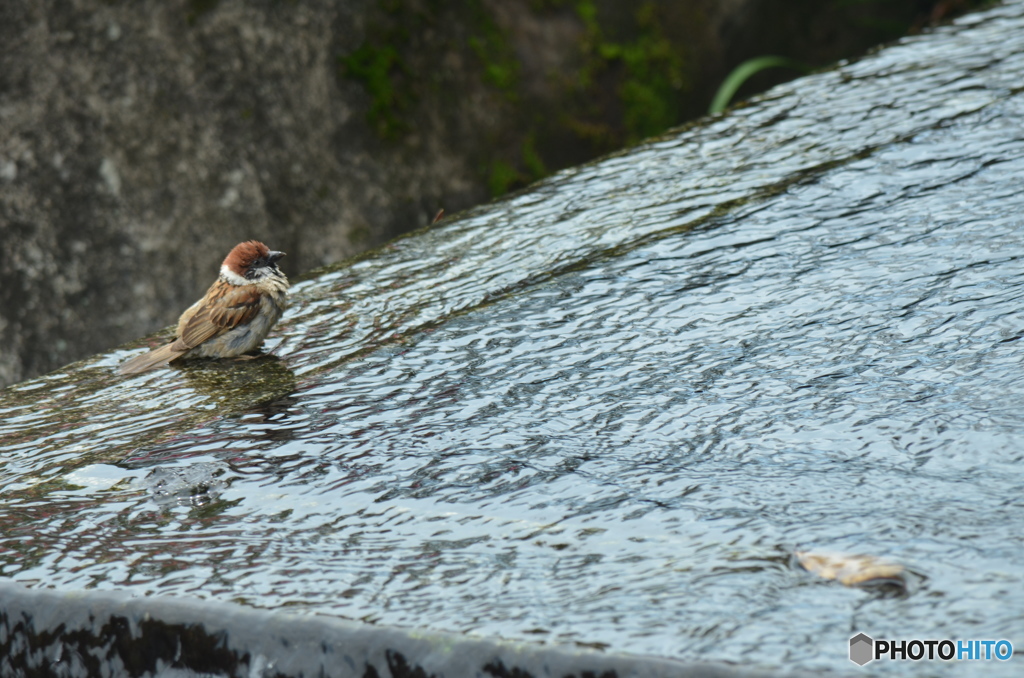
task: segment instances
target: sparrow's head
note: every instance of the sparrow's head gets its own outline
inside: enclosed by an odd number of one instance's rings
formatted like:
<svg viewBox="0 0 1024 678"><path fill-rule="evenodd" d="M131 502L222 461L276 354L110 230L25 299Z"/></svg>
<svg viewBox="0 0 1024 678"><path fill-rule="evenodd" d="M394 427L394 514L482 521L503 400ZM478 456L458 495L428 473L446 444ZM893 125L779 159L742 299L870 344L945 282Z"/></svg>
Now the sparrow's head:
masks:
<svg viewBox="0 0 1024 678"><path fill-rule="evenodd" d="M224 278L236 285L242 285L256 282L273 275L281 276L276 262L284 256L283 252L273 251L260 241L247 241L239 244L234 247L222 263L221 273Z"/></svg>

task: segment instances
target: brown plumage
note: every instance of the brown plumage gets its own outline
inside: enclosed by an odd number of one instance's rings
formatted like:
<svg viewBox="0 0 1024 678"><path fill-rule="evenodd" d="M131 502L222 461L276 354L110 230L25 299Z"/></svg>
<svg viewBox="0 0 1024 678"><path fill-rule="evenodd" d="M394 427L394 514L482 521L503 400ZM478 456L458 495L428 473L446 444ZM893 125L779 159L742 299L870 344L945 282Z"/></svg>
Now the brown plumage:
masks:
<svg viewBox="0 0 1024 678"><path fill-rule="evenodd" d="M275 264L285 254L271 250L257 240L239 243L226 257L221 267L220 275L203 297L183 313L179 319L176 339L171 343L128 360L120 368L121 374L138 374L181 358L203 357L214 358L238 357L258 347L285 309L288 281Z"/></svg>

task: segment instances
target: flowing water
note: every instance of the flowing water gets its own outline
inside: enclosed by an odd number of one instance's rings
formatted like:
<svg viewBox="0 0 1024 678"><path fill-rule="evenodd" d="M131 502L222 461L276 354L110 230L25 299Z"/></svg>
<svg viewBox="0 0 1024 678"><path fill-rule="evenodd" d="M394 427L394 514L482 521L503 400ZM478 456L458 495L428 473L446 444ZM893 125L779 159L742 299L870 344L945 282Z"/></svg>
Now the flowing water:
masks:
<svg viewBox="0 0 1024 678"><path fill-rule="evenodd" d="M771 668L848 671L847 640L859 630L878 638L1005 638L1024 649L1024 190L1024 3L1014 2L852 63L778 88L753 104L546 182L296 285L295 304L268 345L278 358L236 365L195 365L123 379L113 369L137 348L116 351L0 393L0 575L33 587L121 589L304 610L374 623ZM909 594L895 598L818 579L792 564L798 548L887 555L912 571ZM1021 659L953 667L963 674L1013 674ZM924 663L873 663L871 673L940 670Z"/></svg>

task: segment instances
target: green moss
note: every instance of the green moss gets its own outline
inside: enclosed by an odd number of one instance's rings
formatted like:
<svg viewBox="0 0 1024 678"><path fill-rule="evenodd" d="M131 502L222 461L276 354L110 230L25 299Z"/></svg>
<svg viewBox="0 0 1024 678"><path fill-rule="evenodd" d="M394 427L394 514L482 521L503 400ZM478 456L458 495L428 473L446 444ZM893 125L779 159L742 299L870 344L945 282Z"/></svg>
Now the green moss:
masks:
<svg viewBox="0 0 1024 678"><path fill-rule="evenodd" d="M366 43L347 56L338 58L345 75L362 83L370 96L371 102L367 117L368 122L382 138L395 138L407 131L408 125L401 115L409 108L410 93L400 92L396 87L393 79L396 74L404 74L407 70L397 50L391 45L378 45Z"/></svg>
<svg viewBox="0 0 1024 678"><path fill-rule="evenodd" d="M648 1L641 4L633 14L634 30L630 39L616 41L609 38L599 21L597 7L593 0L580 0L574 7L586 30L584 49L589 55L589 62L579 80L580 85L587 90L609 73L618 71L616 92L621 111L621 125L629 142L657 134L680 121L680 101L687 87L684 71L685 62L681 51L663 32L656 3Z"/></svg>
<svg viewBox="0 0 1024 678"><path fill-rule="evenodd" d="M550 166L579 161L663 131L680 120L680 100L686 84L682 49L668 40L664 9L658 2L644 0L628 12L623 26L602 15L596 0L531 0L530 7L539 14L575 12L584 29L580 47L585 63L575 72L554 75L569 102L558 111L533 108L495 112L501 117L519 118L517 124L495 131L496 138L484 139L480 174L494 197L548 175ZM457 99L468 89L476 93L489 89L501 99L491 98L486 105L520 104L531 96L522 89L521 65L508 38L483 0L465 0L457 6L442 0L425 0L412 4L389 0L377 0L375 16L367 24L365 38L356 50L338 57L339 76L362 84L369 98L366 120L381 139L399 141L417 126L416 119L428 111L456 119L465 104ZM577 139L551 149L537 144L537 139L563 139L567 131ZM476 77L477 87L465 81Z"/></svg>
<svg viewBox="0 0 1024 678"><path fill-rule="evenodd" d="M521 155L523 164L530 176L530 180L536 180L546 176L549 172L544 162L536 148L535 139L535 135L532 131L524 141L521 148Z"/></svg>
<svg viewBox="0 0 1024 678"><path fill-rule="evenodd" d="M454 25L462 31L453 32L452 4L438 0L429 0L411 7L394 0L378 0L376 17L368 26L365 41L353 52L338 57L339 75L362 83L371 99L366 119L381 138L393 140L400 138L412 129L417 102L424 99L457 96L463 87L458 75L449 74L443 65L450 56L458 54L458 62L476 64L481 82L498 90L508 100L516 100L519 81L519 64L508 41L481 0L466 0L458 9L458 21Z"/></svg>
<svg viewBox="0 0 1024 678"><path fill-rule="evenodd" d="M520 156L513 161L509 161L499 158L491 160L487 173L489 191L492 197L497 197L515 189L522 187L547 175L549 171L536 148L534 132L530 131L522 142L520 149Z"/></svg>
<svg viewBox="0 0 1024 678"><path fill-rule="evenodd" d="M597 21L597 8L594 0L578 0L575 4L575 9L577 14L583 21L589 31L599 31L600 27Z"/></svg>
<svg viewBox="0 0 1024 678"><path fill-rule="evenodd" d="M492 160L488 178L488 185L492 196L496 197L508 192L513 187L521 183L523 179L522 175L516 168L506 161L500 159Z"/></svg>
<svg viewBox="0 0 1024 678"><path fill-rule="evenodd" d="M506 38L486 13L481 8L476 23L481 35L470 38L469 45L479 61L483 71L483 81L499 89L507 97L515 99L519 78L519 65Z"/></svg>

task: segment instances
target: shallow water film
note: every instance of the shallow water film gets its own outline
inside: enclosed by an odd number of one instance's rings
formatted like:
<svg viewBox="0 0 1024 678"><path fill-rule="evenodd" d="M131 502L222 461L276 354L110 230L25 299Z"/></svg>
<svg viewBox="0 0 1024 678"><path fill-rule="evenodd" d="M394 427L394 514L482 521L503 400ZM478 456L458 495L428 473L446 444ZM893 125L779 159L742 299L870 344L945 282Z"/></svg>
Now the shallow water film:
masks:
<svg viewBox="0 0 1024 678"><path fill-rule="evenodd" d="M1024 268L1024 3L1013 2L835 69L779 87L755 103L547 182L296 285L293 306L268 344L275 357L243 364L194 364L121 379L115 365L143 349L123 349L0 393L0 575L33 587L124 589L139 595L179 595L295 609L375 623L766 668L851 671L847 643L856 632L892 639L1006 639L1024 648ZM793 564L794 551L815 549L885 556L914 573L906 595L891 596L816 578ZM1014 676L1019 658L976 664L875 662L871 674L915 671Z"/></svg>

